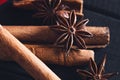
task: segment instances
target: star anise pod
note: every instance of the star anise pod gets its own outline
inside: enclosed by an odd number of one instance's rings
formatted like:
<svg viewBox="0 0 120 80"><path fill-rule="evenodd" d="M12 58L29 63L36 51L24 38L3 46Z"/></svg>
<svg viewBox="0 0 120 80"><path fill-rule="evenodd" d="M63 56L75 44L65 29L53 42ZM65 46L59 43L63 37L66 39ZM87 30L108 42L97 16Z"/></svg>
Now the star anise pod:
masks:
<svg viewBox="0 0 120 80"><path fill-rule="evenodd" d="M35 8L37 9L37 13L32 16L38 18L43 18L43 24L54 25L56 24L57 18L59 16L68 17L68 13L64 10L68 7L64 5L61 5L61 0L45 0L39 1L39 0L35 3L33 3Z"/></svg>
<svg viewBox="0 0 120 80"><path fill-rule="evenodd" d="M92 33L88 32L85 27L86 27L86 24L90 21L87 19L77 21L77 17L74 10L72 11L71 11L68 19L67 19L63 17L59 17L58 20L58 25L54 26L51 27L53 31L55 31L57 33L61 32L59 33L61 33L60 37L56 40L55 45L63 44L65 48L66 53L68 54L72 46L75 45L79 48L82 49L86 49L86 44L83 38L83 37L85 38L89 38L93 36Z"/></svg>
<svg viewBox="0 0 120 80"><path fill-rule="evenodd" d="M77 72L81 75L87 78L89 79L87 80L107 80L111 77L118 74L119 73L108 73L104 74L104 69L106 61L106 55L105 55L102 61L99 66L97 65L95 61L91 58L90 61L90 71L85 70L77 69Z"/></svg>

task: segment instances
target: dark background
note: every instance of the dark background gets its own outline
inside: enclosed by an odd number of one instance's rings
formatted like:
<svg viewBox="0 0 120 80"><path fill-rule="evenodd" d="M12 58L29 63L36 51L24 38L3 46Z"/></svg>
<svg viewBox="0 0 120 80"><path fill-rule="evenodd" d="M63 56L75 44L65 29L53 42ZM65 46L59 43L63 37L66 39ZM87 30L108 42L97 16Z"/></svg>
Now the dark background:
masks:
<svg viewBox="0 0 120 80"><path fill-rule="evenodd" d="M100 61L104 54L107 53L107 61L105 69L106 67L106 72L120 72L120 35L120 0L84 0L84 12L85 18L89 18L90 20L89 24L87 25L102 26L107 26L110 28L111 36L111 40L109 46L108 46L104 49L95 49L96 55L95 57L97 62ZM39 25L39 21L37 20L32 19L30 16L32 13L33 12L24 11L20 9L18 9L11 7L11 4L12 0L9 0L9 2L0 7L0 24L5 25ZM8 62L0 61L0 80L35 80L27 74L19 65L13 62ZM75 72L77 67L78 69L79 67L80 66L70 67L66 67L54 65L47 65L63 80L81 80L77 73ZM108 79L110 80L120 80L120 76L119 76ZM1 52L2 54L2 51Z"/></svg>

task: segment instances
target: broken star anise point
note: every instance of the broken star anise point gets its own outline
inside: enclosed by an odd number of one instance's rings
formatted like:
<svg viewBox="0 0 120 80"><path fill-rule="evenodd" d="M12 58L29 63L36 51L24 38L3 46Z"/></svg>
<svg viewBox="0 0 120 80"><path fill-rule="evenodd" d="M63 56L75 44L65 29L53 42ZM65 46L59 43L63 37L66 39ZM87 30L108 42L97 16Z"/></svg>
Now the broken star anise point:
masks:
<svg viewBox="0 0 120 80"><path fill-rule="evenodd" d="M113 76L116 75L118 75L118 71L117 73L110 73L104 74L104 69L106 61L106 55L105 55L100 65L98 66L95 61L91 58L90 61L90 71L85 70L77 69L77 72L80 73L78 74L83 76L87 78L89 79L87 80L107 80Z"/></svg>
<svg viewBox="0 0 120 80"><path fill-rule="evenodd" d="M86 25L89 21L88 19L84 19L84 20L77 21L77 16L74 10L72 11L71 11L68 19L59 16L57 24L59 24L52 27L50 28L53 30L57 33L61 33L61 34L58 39L57 39L55 43L56 45L63 44L66 52L68 54L73 45L75 45L80 49L85 49L87 48L86 45L84 38L89 38L94 37L92 36L94 35L86 30Z"/></svg>

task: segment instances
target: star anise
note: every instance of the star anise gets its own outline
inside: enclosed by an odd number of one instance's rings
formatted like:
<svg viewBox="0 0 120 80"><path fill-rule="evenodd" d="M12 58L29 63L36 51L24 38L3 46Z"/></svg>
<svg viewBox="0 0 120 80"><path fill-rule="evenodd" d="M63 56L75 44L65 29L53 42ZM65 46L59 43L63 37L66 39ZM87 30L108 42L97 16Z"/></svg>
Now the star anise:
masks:
<svg viewBox="0 0 120 80"><path fill-rule="evenodd" d="M106 55L105 55L100 65L98 67L97 65L93 59L91 57L90 62L90 72L86 70L84 70L78 69L77 72L81 75L87 78L89 79L87 80L109 80L107 79L113 76L119 74L117 73L110 73L104 74L104 69L106 61Z"/></svg>
<svg viewBox="0 0 120 80"><path fill-rule="evenodd" d="M90 21L87 19L81 20L77 22L77 17L74 10L72 11L71 11L68 19L67 19L63 17L59 17L58 20L58 25L56 26L51 27L53 30L54 31L58 33L60 32L61 33L60 37L56 40L55 45L64 44L62 43L66 44L64 45L66 53L68 54L70 50L73 45L76 45L78 48L83 49L83 48L86 49L86 44L83 38L83 37L85 38L89 38L93 36L92 33L88 32L85 27L86 27L86 24Z"/></svg>
<svg viewBox="0 0 120 80"><path fill-rule="evenodd" d="M40 1L38 0L35 4L34 2L34 6L37 10L37 13L32 16L38 18L43 18L43 24L54 25L56 24L57 18L59 16L68 17L68 13L64 10L68 7L64 5L61 5L61 0L44 0Z"/></svg>

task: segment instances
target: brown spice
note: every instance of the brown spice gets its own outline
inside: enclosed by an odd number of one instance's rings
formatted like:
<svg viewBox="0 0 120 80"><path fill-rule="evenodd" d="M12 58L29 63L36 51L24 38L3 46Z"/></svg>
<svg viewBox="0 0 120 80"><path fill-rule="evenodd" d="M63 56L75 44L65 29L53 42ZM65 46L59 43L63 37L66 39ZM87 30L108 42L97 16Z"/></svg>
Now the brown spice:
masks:
<svg viewBox="0 0 120 80"><path fill-rule="evenodd" d="M82 49L86 49L86 44L83 38L83 37L85 38L89 38L93 36L92 33L88 32L85 28L87 23L88 23L89 20L87 19L78 21L78 24L77 21L77 17L74 10L70 12L70 16L68 20L66 18L60 17L58 19L58 25L56 26L57 25L50 27L50 28L57 33L61 32L59 33L61 34L60 37L56 40L55 45L57 45L65 43L64 48L65 46L66 52L68 54L70 50L73 45L73 44L77 45L78 48Z"/></svg>
<svg viewBox="0 0 120 80"><path fill-rule="evenodd" d="M90 72L86 70L84 70L78 69L77 72L81 75L87 78L89 78L89 80L109 80L107 79L115 75L118 75L118 73L108 73L104 74L105 69L104 71L104 69L106 61L106 55L105 55L100 65L98 67L97 65L93 59L90 59Z"/></svg>
<svg viewBox="0 0 120 80"><path fill-rule="evenodd" d="M68 15L66 11L63 10L68 7L65 7L67 6L61 5L61 0L44 0L41 2L42 1L38 1L34 3L32 3L32 4L36 11L37 9L37 11L33 16L33 17L38 18L43 18L43 24L54 25L56 24L57 18L58 16L67 17L68 17Z"/></svg>

